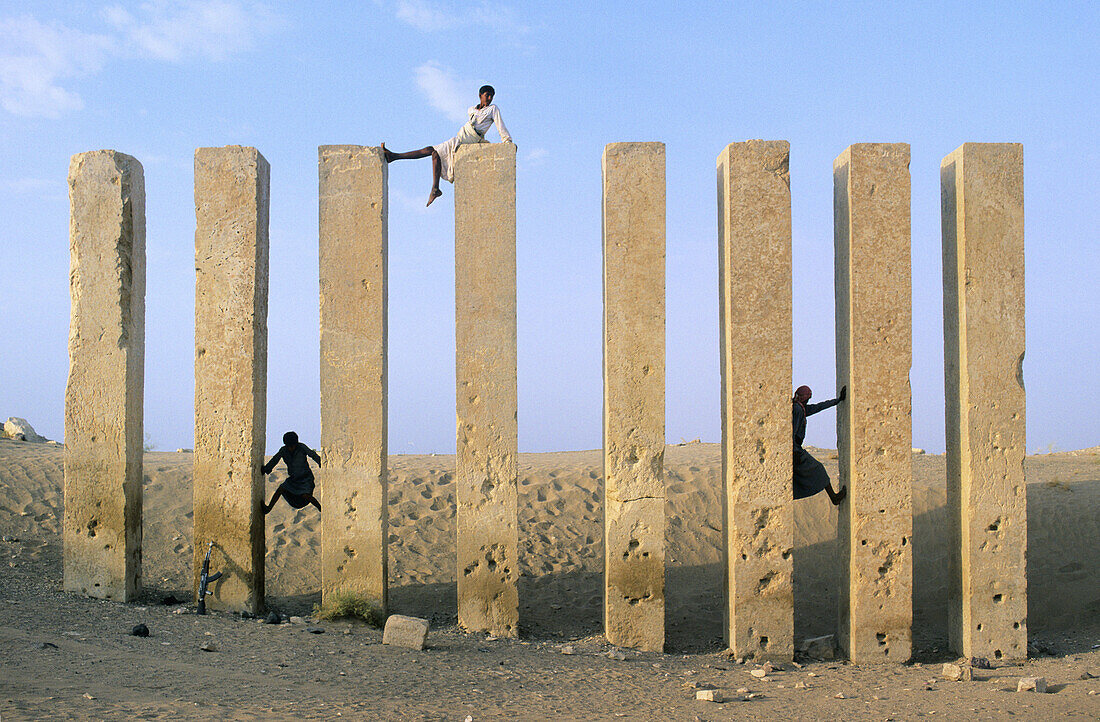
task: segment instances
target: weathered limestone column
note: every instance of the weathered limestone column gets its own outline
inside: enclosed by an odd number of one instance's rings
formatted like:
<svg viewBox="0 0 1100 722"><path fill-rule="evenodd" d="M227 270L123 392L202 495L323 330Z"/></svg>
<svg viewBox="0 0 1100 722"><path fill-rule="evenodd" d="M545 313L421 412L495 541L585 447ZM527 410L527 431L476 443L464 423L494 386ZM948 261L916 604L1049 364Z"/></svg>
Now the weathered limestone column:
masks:
<svg viewBox="0 0 1100 722"><path fill-rule="evenodd" d="M853 662L907 661L911 654L912 586L911 394L909 380L911 360L910 206L909 145L868 143L849 146L834 162L835 264L837 387L848 386L847 399L837 407L840 483L848 488L848 498L840 505L838 529L844 574L840 584L839 644Z"/></svg>
<svg viewBox="0 0 1100 722"><path fill-rule="evenodd" d="M603 180L604 426L604 527L605 561L604 619L605 635L610 643L650 651L664 651L664 570L665 490L663 477L665 385L665 144L655 143L614 143L606 146L602 159Z"/></svg>
<svg viewBox="0 0 1100 722"><path fill-rule="evenodd" d="M486 631L497 636L518 637L518 532L516 270L515 145L496 143L460 146L455 163L456 367L457 455L456 493L457 501L458 622L469 631Z"/></svg>
<svg viewBox="0 0 1100 722"><path fill-rule="evenodd" d="M722 472L725 588L724 625L725 640L736 657L785 661L793 659L793 604L791 551L793 546L791 394L792 382L792 235L788 142L756 140L728 145L718 157L719 270L722 400Z"/></svg>
<svg viewBox="0 0 1100 722"><path fill-rule="evenodd" d="M265 542L262 465L264 457L266 416L268 264L269 164L255 148L236 146L200 148L195 151L196 257L194 501L194 584L197 591L199 574L208 541L214 542L211 571L223 571L224 577L214 584L206 604L211 608L259 612L263 606Z"/></svg>
<svg viewBox="0 0 1100 722"><path fill-rule="evenodd" d="M1022 368L1025 349L1023 148L1020 144L965 143L944 159L941 166L944 303L944 334L948 506L956 552L951 558L949 624L951 648L964 656L1019 659L1027 657L1027 590L1026 567L1027 533L1025 474L1025 396Z"/></svg>
<svg viewBox="0 0 1100 722"><path fill-rule="evenodd" d="M387 260L388 226L387 166L379 147L343 146L319 146L320 358L321 466L318 479L322 505L322 599L338 591L365 597L386 612L388 572L387 565Z"/></svg>
<svg viewBox="0 0 1100 722"><path fill-rule="evenodd" d="M108 149L73 155L68 176L70 191L71 317L65 415L63 554L63 589L99 598L130 601L141 592L143 477L143 402L145 331L146 233L143 167L135 158Z"/></svg>

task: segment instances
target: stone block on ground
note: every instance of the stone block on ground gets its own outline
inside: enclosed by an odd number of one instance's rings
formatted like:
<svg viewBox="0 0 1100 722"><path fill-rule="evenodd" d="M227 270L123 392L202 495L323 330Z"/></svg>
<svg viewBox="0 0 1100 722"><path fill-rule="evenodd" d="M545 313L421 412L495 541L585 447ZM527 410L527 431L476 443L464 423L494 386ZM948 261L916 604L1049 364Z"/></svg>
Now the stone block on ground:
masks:
<svg viewBox="0 0 1100 722"><path fill-rule="evenodd" d="M696 691L695 700L704 701L718 703L724 702L724 698L719 690L710 689Z"/></svg>
<svg viewBox="0 0 1100 722"><path fill-rule="evenodd" d="M1046 693L1047 689L1047 683L1044 677L1024 677L1019 680L1017 688L1017 692L1029 692Z"/></svg>
<svg viewBox="0 0 1100 722"><path fill-rule="evenodd" d="M972 681L973 677L973 668L968 665L962 665L951 663L944 663L942 670L942 676L946 679L956 681Z"/></svg>
<svg viewBox="0 0 1100 722"><path fill-rule="evenodd" d="M427 619L395 614L390 616L386 621L383 634L383 644L398 646L419 650L424 648L429 628L429 623Z"/></svg>

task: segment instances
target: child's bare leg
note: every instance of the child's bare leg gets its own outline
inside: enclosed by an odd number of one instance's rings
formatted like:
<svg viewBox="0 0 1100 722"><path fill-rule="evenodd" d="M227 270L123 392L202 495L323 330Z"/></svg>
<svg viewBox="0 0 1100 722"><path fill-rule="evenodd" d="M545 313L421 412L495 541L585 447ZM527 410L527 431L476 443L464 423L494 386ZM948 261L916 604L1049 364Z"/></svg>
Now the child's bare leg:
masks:
<svg viewBox="0 0 1100 722"><path fill-rule="evenodd" d="M433 147L431 152L433 171L433 185L426 205L430 206L434 200L442 195L439 185L441 174L441 160L437 152Z"/></svg>
<svg viewBox="0 0 1100 722"><path fill-rule="evenodd" d="M283 491L281 487L276 490L271 499L269 504L264 505L263 510L265 515L271 511L278 500L282 495Z"/></svg>
<svg viewBox="0 0 1100 722"><path fill-rule="evenodd" d="M409 159L417 159L427 157L435 152L433 147L430 146L417 150L399 153L391 151L385 148L385 144L381 143L381 148L383 151L387 162L393 162L394 160Z"/></svg>
<svg viewBox="0 0 1100 722"><path fill-rule="evenodd" d="M315 497L310 494L305 495L309 503L316 507L320 512L321 506Z"/></svg>
<svg viewBox="0 0 1100 722"><path fill-rule="evenodd" d="M834 491L831 482L826 485L825 490L834 506L838 506L843 501L847 494L847 487L841 487L838 491Z"/></svg>

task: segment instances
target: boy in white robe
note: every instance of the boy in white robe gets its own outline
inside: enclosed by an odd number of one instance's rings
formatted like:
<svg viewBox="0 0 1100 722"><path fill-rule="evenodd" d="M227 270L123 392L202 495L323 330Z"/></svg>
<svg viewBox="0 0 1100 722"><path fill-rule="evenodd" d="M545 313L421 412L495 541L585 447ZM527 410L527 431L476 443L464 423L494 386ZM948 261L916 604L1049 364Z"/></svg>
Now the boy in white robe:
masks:
<svg viewBox="0 0 1100 722"><path fill-rule="evenodd" d="M443 143L413 151L398 153L386 149L383 142L381 146L387 163L402 159L416 159L431 156L433 168L433 184L427 203L429 207L434 200L443 194L438 185L441 178L453 183L455 178L453 169L455 152L459 145L487 142L484 137L489 128L495 124L500 134L502 142L514 143L501 117L500 111L492 102L496 92L492 86L486 85L479 89L479 104L468 109L469 119L456 135Z"/></svg>

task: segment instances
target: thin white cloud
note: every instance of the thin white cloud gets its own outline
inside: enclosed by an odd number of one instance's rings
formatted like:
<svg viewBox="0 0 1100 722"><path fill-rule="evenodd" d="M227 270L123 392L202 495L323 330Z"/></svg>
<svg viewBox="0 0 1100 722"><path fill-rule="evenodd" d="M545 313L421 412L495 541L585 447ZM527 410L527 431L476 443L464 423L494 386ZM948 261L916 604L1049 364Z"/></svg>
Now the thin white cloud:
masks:
<svg viewBox="0 0 1100 722"><path fill-rule="evenodd" d="M103 11L104 19L121 34L129 46L140 56L164 61L177 62L194 55L214 60L222 60L235 54L255 47L258 41L281 26L279 18L264 5L233 0L153 0L142 4L134 13L119 5L110 6Z"/></svg>
<svg viewBox="0 0 1100 722"><path fill-rule="evenodd" d="M91 33L67 27L59 23L43 23L30 14L0 18L0 107L12 114L27 117L56 118L84 107L83 99L64 81L98 73L108 61L116 57L140 57L159 61L180 62L193 57L221 60L254 47L260 39L281 27L282 23L276 14L263 5L242 0L153 0L141 4L132 12L118 5L105 8L102 16L112 29L105 33Z"/></svg>
<svg viewBox="0 0 1100 722"><path fill-rule="evenodd" d="M470 100L476 93L472 83L460 80L452 71L433 61L430 61L416 68L415 74L417 86L426 96L431 106L443 113L449 119L460 123L466 120L466 110L470 104Z"/></svg>
<svg viewBox="0 0 1100 722"><path fill-rule="evenodd" d="M61 86L60 80L94 73L100 69L111 44L109 37L85 33L56 24L44 24L28 14L17 17L0 18L0 106L10 113L21 116L56 118L66 112L81 109L84 103L79 95Z"/></svg>
<svg viewBox="0 0 1100 722"><path fill-rule="evenodd" d="M520 20L513 9L500 3L483 0L479 2L444 2L429 0L397 0L395 7L395 13L398 20L424 32L435 32L465 27L484 27L506 34L523 34L531 29Z"/></svg>
<svg viewBox="0 0 1100 722"><path fill-rule="evenodd" d="M549 154L549 150L539 147L531 149L525 156L525 161L534 165L541 163Z"/></svg>

